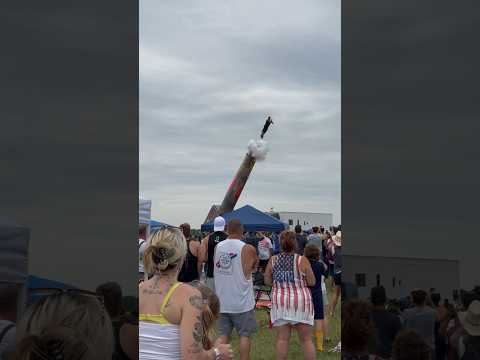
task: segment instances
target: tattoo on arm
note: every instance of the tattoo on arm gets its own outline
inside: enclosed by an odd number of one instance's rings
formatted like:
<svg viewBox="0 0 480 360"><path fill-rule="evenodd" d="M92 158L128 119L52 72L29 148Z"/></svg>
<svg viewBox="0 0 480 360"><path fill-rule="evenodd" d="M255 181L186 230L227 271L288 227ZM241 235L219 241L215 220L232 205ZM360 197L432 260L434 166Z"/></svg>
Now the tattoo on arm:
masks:
<svg viewBox="0 0 480 360"><path fill-rule="evenodd" d="M196 295L189 297L189 302L192 306L201 311L202 309L203 311L203 298L197 295Z"/></svg>
<svg viewBox="0 0 480 360"><path fill-rule="evenodd" d="M203 347L202 346L204 333L203 335L203 328L201 324L201 315L197 316L197 320L194 325L192 334L194 341L190 347L189 352L190 353L196 354L202 351Z"/></svg>

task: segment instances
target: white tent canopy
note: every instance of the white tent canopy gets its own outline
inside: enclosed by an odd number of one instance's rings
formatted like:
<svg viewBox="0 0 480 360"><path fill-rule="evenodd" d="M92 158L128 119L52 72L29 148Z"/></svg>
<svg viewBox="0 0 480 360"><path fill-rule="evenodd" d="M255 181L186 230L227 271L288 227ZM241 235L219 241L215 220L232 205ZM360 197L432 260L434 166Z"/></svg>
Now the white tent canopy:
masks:
<svg viewBox="0 0 480 360"><path fill-rule="evenodd" d="M151 214L151 200L147 200L145 199L139 198L139 224L143 224L148 226L150 224Z"/></svg>

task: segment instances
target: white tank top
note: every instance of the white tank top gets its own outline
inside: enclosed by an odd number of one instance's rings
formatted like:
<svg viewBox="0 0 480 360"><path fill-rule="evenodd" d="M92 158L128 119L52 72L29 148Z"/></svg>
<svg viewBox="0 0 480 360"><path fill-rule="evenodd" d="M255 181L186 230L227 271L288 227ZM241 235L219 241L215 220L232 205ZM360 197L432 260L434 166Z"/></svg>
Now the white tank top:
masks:
<svg viewBox="0 0 480 360"><path fill-rule="evenodd" d="M139 324L139 360L181 360L180 335L180 327L177 325L164 325L155 323L140 321Z"/></svg>
<svg viewBox="0 0 480 360"><path fill-rule="evenodd" d="M165 307L176 289L182 284L177 283L170 287L161 305L160 314L139 314L139 360L181 360L180 334L180 326L178 325L169 323L164 314Z"/></svg>
<svg viewBox="0 0 480 360"><path fill-rule="evenodd" d="M214 270L215 290L220 300L220 313L242 313L254 309L255 305L253 287L253 281L251 277L248 281L244 274L241 259L241 253L243 248L246 244L240 240L234 239L226 239L218 244L215 249L214 266Z"/></svg>

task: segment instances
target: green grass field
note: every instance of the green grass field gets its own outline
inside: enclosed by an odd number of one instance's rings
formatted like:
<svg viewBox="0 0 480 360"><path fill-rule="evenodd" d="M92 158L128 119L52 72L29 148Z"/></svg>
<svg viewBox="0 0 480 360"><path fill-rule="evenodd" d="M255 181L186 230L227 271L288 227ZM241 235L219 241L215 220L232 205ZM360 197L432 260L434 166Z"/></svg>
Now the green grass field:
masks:
<svg viewBox="0 0 480 360"><path fill-rule="evenodd" d="M251 357L252 360L270 360L275 359L275 347L276 335L274 329L269 329L269 318L266 310L256 310L256 317L259 331L254 335L252 344ZM337 345L340 340L341 317L340 312L340 299L335 314L329 325L331 342L326 345L325 351L321 353L317 352L317 359L325 359L327 360L340 359L340 353L328 353L327 351ZM289 348L288 359L303 359L302 350L299 343L296 332L292 332L292 336L290 340ZM238 338L235 333L232 337L232 345L234 349L235 359L239 359ZM330 302L332 297L332 291L328 291Z"/></svg>

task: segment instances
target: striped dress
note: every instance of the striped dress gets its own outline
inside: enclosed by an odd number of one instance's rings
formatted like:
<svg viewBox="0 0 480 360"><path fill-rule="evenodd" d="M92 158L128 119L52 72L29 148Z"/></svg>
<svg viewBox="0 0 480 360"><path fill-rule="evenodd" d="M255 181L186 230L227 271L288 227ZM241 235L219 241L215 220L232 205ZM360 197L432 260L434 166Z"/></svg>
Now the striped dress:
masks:
<svg viewBox="0 0 480 360"><path fill-rule="evenodd" d="M313 325L314 321L314 309L312 301L310 289L308 288L304 274L301 274L299 267L301 257L298 254L282 253L272 258L272 280L273 285L271 294L272 298L271 321L274 326L277 325L303 323Z"/></svg>

